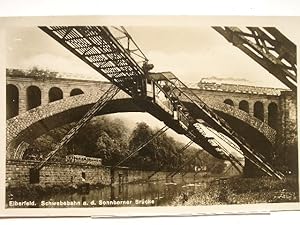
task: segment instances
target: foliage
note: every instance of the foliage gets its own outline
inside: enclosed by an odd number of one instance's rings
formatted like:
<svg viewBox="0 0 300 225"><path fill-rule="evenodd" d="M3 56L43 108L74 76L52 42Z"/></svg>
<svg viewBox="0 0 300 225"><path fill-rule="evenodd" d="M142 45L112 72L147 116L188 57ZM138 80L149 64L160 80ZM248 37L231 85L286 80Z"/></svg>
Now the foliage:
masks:
<svg viewBox="0 0 300 225"><path fill-rule="evenodd" d="M47 69L37 68L39 67L34 67L28 70L18 69L6 69L6 72L7 76L22 77L29 77L37 79L51 78L55 78L58 77L58 72L54 72Z"/></svg>
<svg viewBox="0 0 300 225"><path fill-rule="evenodd" d="M202 205L237 204L271 203L288 202L299 202L298 177L292 176L283 180L279 180L275 178L268 177L252 178L243 178L243 177L224 179L215 179L210 182L202 189L188 196L188 199L184 199L180 196L174 201L172 205L187 205L191 206Z"/></svg>
<svg viewBox="0 0 300 225"><path fill-rule="evenodd" d="M67 154L78 154L93 157L102 158L104 165L112 166L119 162L134 151L147 140L149 140L157 131L157 129L153 129L144 122L137 123L135 128L131 131L127 127L122 120L112 119L108 116L95 117L84 127L80 131L62 150L57 153L54 160L63 160ZM193 171L195 166L201 166L206 165L209 171L213 173L221 173L225 166L224 162L216 159L204 151L200 151L194 147L190 147L183 152L179 152L184 145L165 133L156 138L126 161L120 166L127 166L139 169L150 170L175 170L187 162L191 161L181 170L186 171ZM46 134L36 139L29 149L23 157L34 152L39 158L42 153L43 157L53 149L54 143L58 143L63 137L75 124L71 123L50 131Z"/></svg>

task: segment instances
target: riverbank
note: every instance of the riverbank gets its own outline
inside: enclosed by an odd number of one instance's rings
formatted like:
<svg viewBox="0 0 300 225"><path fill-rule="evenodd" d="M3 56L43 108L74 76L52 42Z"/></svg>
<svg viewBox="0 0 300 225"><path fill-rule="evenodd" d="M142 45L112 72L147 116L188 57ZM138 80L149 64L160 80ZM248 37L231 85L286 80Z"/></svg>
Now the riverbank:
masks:
<svg viewBox="0 0 300 225"><path fill-rule="evenodd" d="M171 203L172 206L177 206L184 205L188 206L207 205L239 204L271 203L292 202L299 202L299 194L297 177L288 177L284 180L278 180L270 177L254 178L242 178L217 179L208 183L204 190L198 191L196 189L194 193L184 193L184 192Z"/></svg>

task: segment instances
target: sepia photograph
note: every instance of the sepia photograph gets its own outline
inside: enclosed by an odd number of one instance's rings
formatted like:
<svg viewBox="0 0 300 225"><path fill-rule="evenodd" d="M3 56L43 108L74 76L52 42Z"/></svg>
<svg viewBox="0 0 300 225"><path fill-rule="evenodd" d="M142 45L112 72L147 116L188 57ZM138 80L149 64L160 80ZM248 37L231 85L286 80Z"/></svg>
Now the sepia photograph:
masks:
<svg viewBox="0 0 300 225"><path fill-rule="evenodd" d="M3 204L5 209L50 208L129 208L137 207L147 209L159 207L162 212L165 208L177 208L195 206L243 206L260 204L286 206L294 203L299 206L297 99L297 45L300 39L300 32L293 27L298 20L286 19L277 23L261 22L243 23L233 19L226 25L219 19L197 23L203 18L163 17L160 24L158 18L143 18L146 22L142 24L140 16L128 20L95 18L92 23L80 22L81 18L52 21L48 23L33 19L31 25L5 21L4 47L6 91L5 149L1 149L5 163L5 198ZM185 21L180 23L171 23L172 19Z"/></svg>

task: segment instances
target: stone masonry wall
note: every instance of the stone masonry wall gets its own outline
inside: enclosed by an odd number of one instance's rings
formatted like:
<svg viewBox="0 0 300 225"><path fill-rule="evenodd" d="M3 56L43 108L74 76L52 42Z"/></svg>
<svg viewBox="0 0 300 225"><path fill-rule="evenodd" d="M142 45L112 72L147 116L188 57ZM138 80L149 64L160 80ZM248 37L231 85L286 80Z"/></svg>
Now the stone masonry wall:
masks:
<svg viewBox="0 0 300 225"><path fill-rule="evenodd" d="M282 108L281 113L282 111L281 118L282 127L284 127L284 132L282 132L282 136L283 134L287 145L295 144L297 140L297 100L296 95L291 92L283 92L281 98L280 97L281 102L280 107Z"/></svg>
<svg viewBox="0 0 300 225"><path fill-rule="evenodd" d="M40 170L40 180L39 185L44 187L58 185L65 186L83 183L82 178L82 173L85 173L85 182L92 184L100 184L107 185L111 184L110 168L102 166L78 165L66 163L62 163L50 162ZM30 185L29 179L30 181L29 169L34 167L35 162L31 161L17 160L8 160L6 166L6 186L12 188ZM153 171L148 171L132 170L128 168L120 168L115 170L114 175L114 184L123 183L128 183L149 180L149 176L153 174ZM159 172L152 176L150 180L163 180L168 181L167 176L170 172ZM193 177L194 173L189 173L184 176L187 177ZM173 179L181 178L181 174L177 174ZM197 176L201 176L199 173Z"/></svg>
<svg viewBox="0 0 300 225"><path fill-rule="evenodd" d="M298 170L298 161L297 163L298 155L298 147L297 149L298 144L297 121L297 97L295 93L291 92L282 92L280 99L280 115L279 113L280 121L278 136L279 156L283 161L292 171L297 172Z"/></svg>
<svg viewBox="0 0 300 225"><path fill-rule="evenodd" d="M69 97L72 90L76 88L81 90L85 93L96 93L100 90L109 85L109 83L105 82L94 81L84 80L64 79L60 78L51 79L47 78L43 79L37 79L25 77L12 77L8 76L6 80L7 84L11 84L15 85L18 89L19 93L19 114L26 112L28 101L26 94L27 88L31 86L37 86L41 91L41 105L45 105L49 103L49 96L48 96L50 88L56 87L62 90L63 94L63 98Z"/></svg>
<svg viewBox="0 0 300 225"><path fill-rule="evenodd" d="M100 167L85 165L78 165L63 163L57 163L51 162L41 169L40 174L40 180L39 184L42 186L63 185L67 185L78 184L82 183L82 173L84 172L86 177L85 179L87 183L94 184L102 184L106 185L110 184L110 170L105 167ZM7 161L6 170L6 185L12 187L18 187L24 185L29 185L29 169L33 167L35 164L34 162L11 160Z"/></svg>

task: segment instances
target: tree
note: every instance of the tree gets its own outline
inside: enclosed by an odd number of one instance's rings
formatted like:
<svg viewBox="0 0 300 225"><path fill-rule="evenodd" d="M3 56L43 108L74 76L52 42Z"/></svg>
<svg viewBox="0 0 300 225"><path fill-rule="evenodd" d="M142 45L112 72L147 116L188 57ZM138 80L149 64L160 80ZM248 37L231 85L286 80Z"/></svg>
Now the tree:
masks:
<svg viewBox="0 0 300 225"><path fill-rule="evenodd" d="M32 77L43 78L56 78L58 74L58 72L54 72L47 69L45 69L39 68L35 66L26 73L26 76Z"/></svg>
<svg viewBox="0 0 300 225"><path fill-rule="evenodd" d="M113 166L138 148L142 144L153 136L157 130L153 130L145 122L138 123L131 133L124 123L117 119L112 119L108 116L94 117L86 126L82 128L79 132L62 150L57 153L56 158L64 159L67 154L77 154L92 157L102 158L104 165ZM195 154L200 150L194 147L190 147L183 152L179 152L183 145L164 133L156 138L125 162L121 165L137 168L135 169L168 170L174 170L178 168L188 160L195 156ZM64 136L74 125L74 122L52 130L46 134L36 139L27 152L25 158L32 154L37 155L41 154L44 156L53 149L54 143L58 143ZM219 173L223 172L225 165L223 160L217 160L206 152L202 150L199 154L199 159L196 158L194 162L186 166L185 170L189 171L193 171L193 165L206 165L209 172L215 173Z"/></svg>
<svg viewBox="0 0 300 225"><path fill-rule="evenodd" d="M18 69L6 69L6 74L9 76L29 77L30 77L38 79L52 78L56 78L58 76L58 72L51 71L47 69L37 68L39 67L34 66L34 67L28 70Z"/></svg>
<svg viewBox="0 0 300 225"><path fill-rule="evenodd" d="M125 156L128 152L128 141L129 131L122 121L121 123L119 120L113 120L106 116L94 118L74 136L68 144L60 151L57 154L58 157L63 158L69 154L77 154L94 157L99 157L104 159L104 163L110 166L114 158L120 159ZM71 123L58 128L52 130L47 133L36 139L32 145L33 146L38 149L41 149L44 154L45 155L52 150L51 144L59 142L69 130L73 127L75 123Z"/></svg>
<svg viewBox="0 0 300 225"><path fill-rule="evenodd" d="M133 131L130 138L129 144L129 148L131 151L135 151L135 149L136 149L146 141L151 138L151 137L154 133L151 129L146 123L142 122L137 124L136 128ZM157 151L156 153L157 147L158 146L155 146L154 142L150 142L138 152L136 157L137 157L141 160L139 166L150 167L158 164Z"/></svg>

